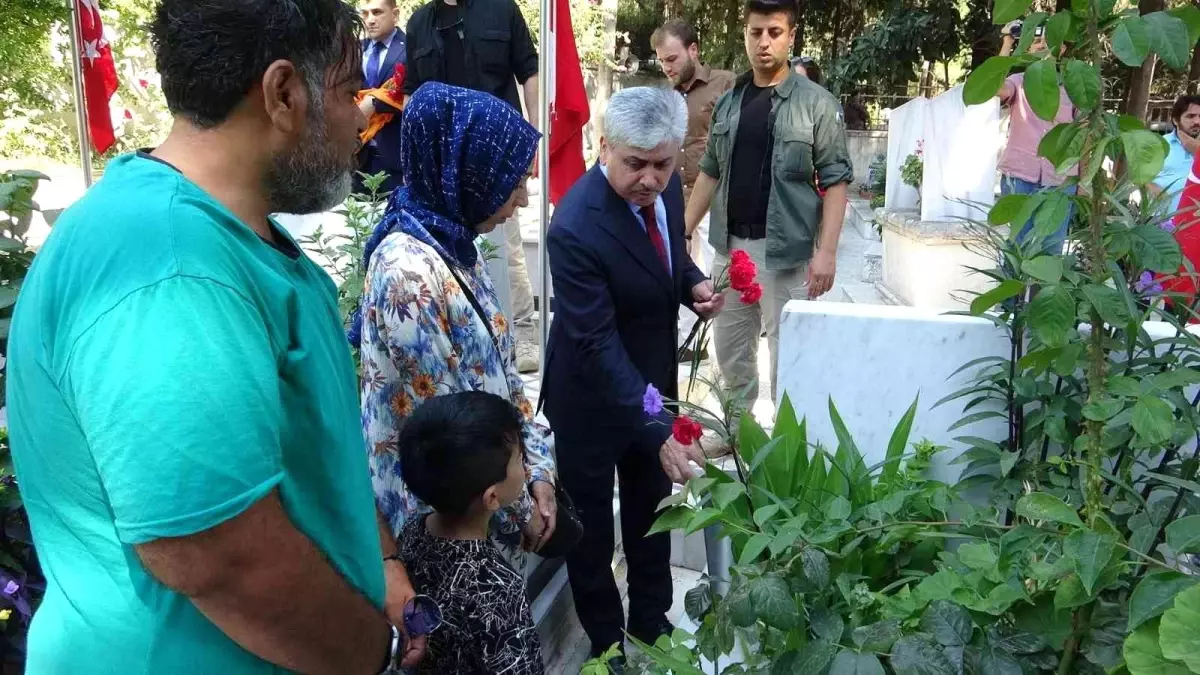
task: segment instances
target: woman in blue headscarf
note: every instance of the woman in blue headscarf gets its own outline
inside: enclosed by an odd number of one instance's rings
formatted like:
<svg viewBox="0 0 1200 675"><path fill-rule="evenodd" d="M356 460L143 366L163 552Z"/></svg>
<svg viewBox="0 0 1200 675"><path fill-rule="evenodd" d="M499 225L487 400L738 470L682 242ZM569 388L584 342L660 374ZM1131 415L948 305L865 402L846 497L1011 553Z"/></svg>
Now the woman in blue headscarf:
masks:
<svg viewBox="0 0 1200 675"><path fill-rule="evenodd" d="M554 470L549 431L536 423L515 364L514 336L500 306L477 241L527 204L526 184L540 134L510 105L491 95L432 82L420 87L407 102L401 134L404 186L392 194L384 217L365 246L366 278L362 306L349 335L360 346L362 365L362 417L376 499L394 534L398 537L407 519L430 510L402 484L397 443L399 428L418 405L435 396L470 390L490 392L510 400L525 416L524 438L528 489L516 506L498 512L491 522L491 536L519 572L525 572L521 547L536 551L552 534L555 519Z"/></svg>

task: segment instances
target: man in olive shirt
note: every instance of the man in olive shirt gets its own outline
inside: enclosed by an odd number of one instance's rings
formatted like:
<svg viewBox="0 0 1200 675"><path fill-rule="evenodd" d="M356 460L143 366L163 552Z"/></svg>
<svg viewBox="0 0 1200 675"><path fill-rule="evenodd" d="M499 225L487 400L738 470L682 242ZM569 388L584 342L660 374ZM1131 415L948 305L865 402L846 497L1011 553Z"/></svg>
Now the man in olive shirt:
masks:
<svg viewBox="0 0 1200 675"><path fill-rule="evenodd" d="M729 71L713 69L700 62L698 39L695 29L684 20L672 19L652 33L651 42L664 73L675 88L685 97L688 113L687 131L678 162L682 179L685 204L699 173L699 163L707 143L713 110L719 97L734 86L735 74ZM698 267L707 274L711 269L715 252L708 242L708 217L703 217L695 235L688 236L688 251ZM686 340L697 320L694 312L682 310L680 314L679 340ZM690 361L692 354L685 354L683 358Z"/></svg>
<svg viewBox="0 0 1200 675"><path fill-rule="evenodd" d="M796 33L796 10L792 1L750 0L746 4L745 47L752 66L716 104L708 144L699 165L700 172L689 201L686 215L687 233L693 233L711 206L710 242L718 252L713 276L717 279L732 250L744 250L757 264L764 295L759 303L744 305L736 293L727 293L725 311L715 319L715 350L723 381L729 392L747 391L747 408L758 396L757 350L760 333L765 329L771 354L771 392L776 400L779 322L784 304L791 299L815 299L831 289L836 271L836 250L845 215L847 188L853 177L842 124L834 97L821 87L792 71L787 56ZM817 183L826 191L823 200L817 190Z"/></svg>

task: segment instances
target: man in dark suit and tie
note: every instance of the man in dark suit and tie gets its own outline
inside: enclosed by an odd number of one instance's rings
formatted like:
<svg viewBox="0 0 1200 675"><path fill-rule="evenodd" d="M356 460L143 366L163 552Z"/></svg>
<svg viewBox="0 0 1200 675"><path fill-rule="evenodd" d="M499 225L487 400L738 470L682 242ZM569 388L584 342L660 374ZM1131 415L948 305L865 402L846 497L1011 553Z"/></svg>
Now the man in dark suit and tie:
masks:
<svg viewBox="0 0 1200 675"><path fill-rule="evenodd" d="M364 83L367 89L379 88L393 74L397 65L406 63L406 34L398 27L399 11L394 0L368 0L359 6L367 36L362 42ZM380 189L385 194L400 185L402 169L400 162L400 114L383 127L370 142L361 149L359 155L359 171L368 174L387 172L388 178ZM399 113L383 102L371 99L367 102L370 111ZM354 192L360 194L365 192L360 175L355 175Z"/></svg>
<svg viewBox="0 0 1200 675"><path fill-rule="evenodd" d="M543 386L545 411L555 433L561 480L576 506L585 531L582 542L566 560L576 608L596 656L622 639L626 623L610 564L614 550L613 495L614 469L619 481L623 546L628 564L630 634L650 644L672 629L665 616L672 603L669 534L646 537L661 500L669 495L672 482L684 483L704 460L699 445L683 446L671 437L671 417L664 413L652 415L643 410L643 395L651 383L667 398L678 397L677 315L680 304L707 318L718 313L724 301L688 254L684 232L684 207L681 182L675 167L687 125L687 107L679 93L665 88L637 87L614 94L605 115L600 164L582 177L557 207L547 240L556 303Z"/></svg>

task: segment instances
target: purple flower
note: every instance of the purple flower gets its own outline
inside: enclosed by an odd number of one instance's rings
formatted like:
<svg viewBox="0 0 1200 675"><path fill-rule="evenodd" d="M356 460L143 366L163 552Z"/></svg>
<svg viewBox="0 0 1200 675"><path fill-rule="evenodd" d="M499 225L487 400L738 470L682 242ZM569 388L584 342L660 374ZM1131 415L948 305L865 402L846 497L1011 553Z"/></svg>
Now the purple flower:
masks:
<svg viewBox="0 0 1200 675"><path fill-rule="evenodd" d="M1141 275L1135 285L1136 291L1146 297L1161 295L1164 291L1162 284L1158 283L1151 272L1145 270Z"/></svg>
<svg viewBox="0 0 1200 675"><path fill-rule="evenodd" d="M4 595L13 596L20 589L20 585L14 580L9 580L7 584L3 590Z"/></svg>
<svg viewBox="0 0 1200 675"><path fill-rule="evenodd" d="M1176 224L1173 217L1159 223L1160 230L1161 229L1168 232L1174 232L1177 228Z"/></svg>
<svg viewBox="0 0 1200 675"><path fill-rule="evenodd" d="M663 411L664 407L663 399L660 393L653 384L648 384L643 397L643 410L649 415L658 415Z"/></svg>

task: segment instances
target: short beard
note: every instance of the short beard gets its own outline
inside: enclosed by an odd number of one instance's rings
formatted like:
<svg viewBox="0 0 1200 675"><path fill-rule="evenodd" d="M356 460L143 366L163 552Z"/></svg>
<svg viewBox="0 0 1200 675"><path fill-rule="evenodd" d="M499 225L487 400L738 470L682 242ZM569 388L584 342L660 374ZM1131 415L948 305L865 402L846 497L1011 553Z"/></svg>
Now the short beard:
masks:
<svg viewBox="0 0 1200 675"><path fill-rule="evenodd" d="M688 57L687 63L680 70L677 85L683 85L688 83L695 77L696 69L695 61Z"/></svg>
<svg viewBox="0 0 1200 675"><path fill-rule="evenodd" d="M272 213L307 214L330 210L348 197L352 186L352 169L348 159L339 157L328 137L328 130L320 98L322 89L310 87L310 100L315 102L310 109L305 135L294 149L274 155L264 178L269 207Z"/></svg>

